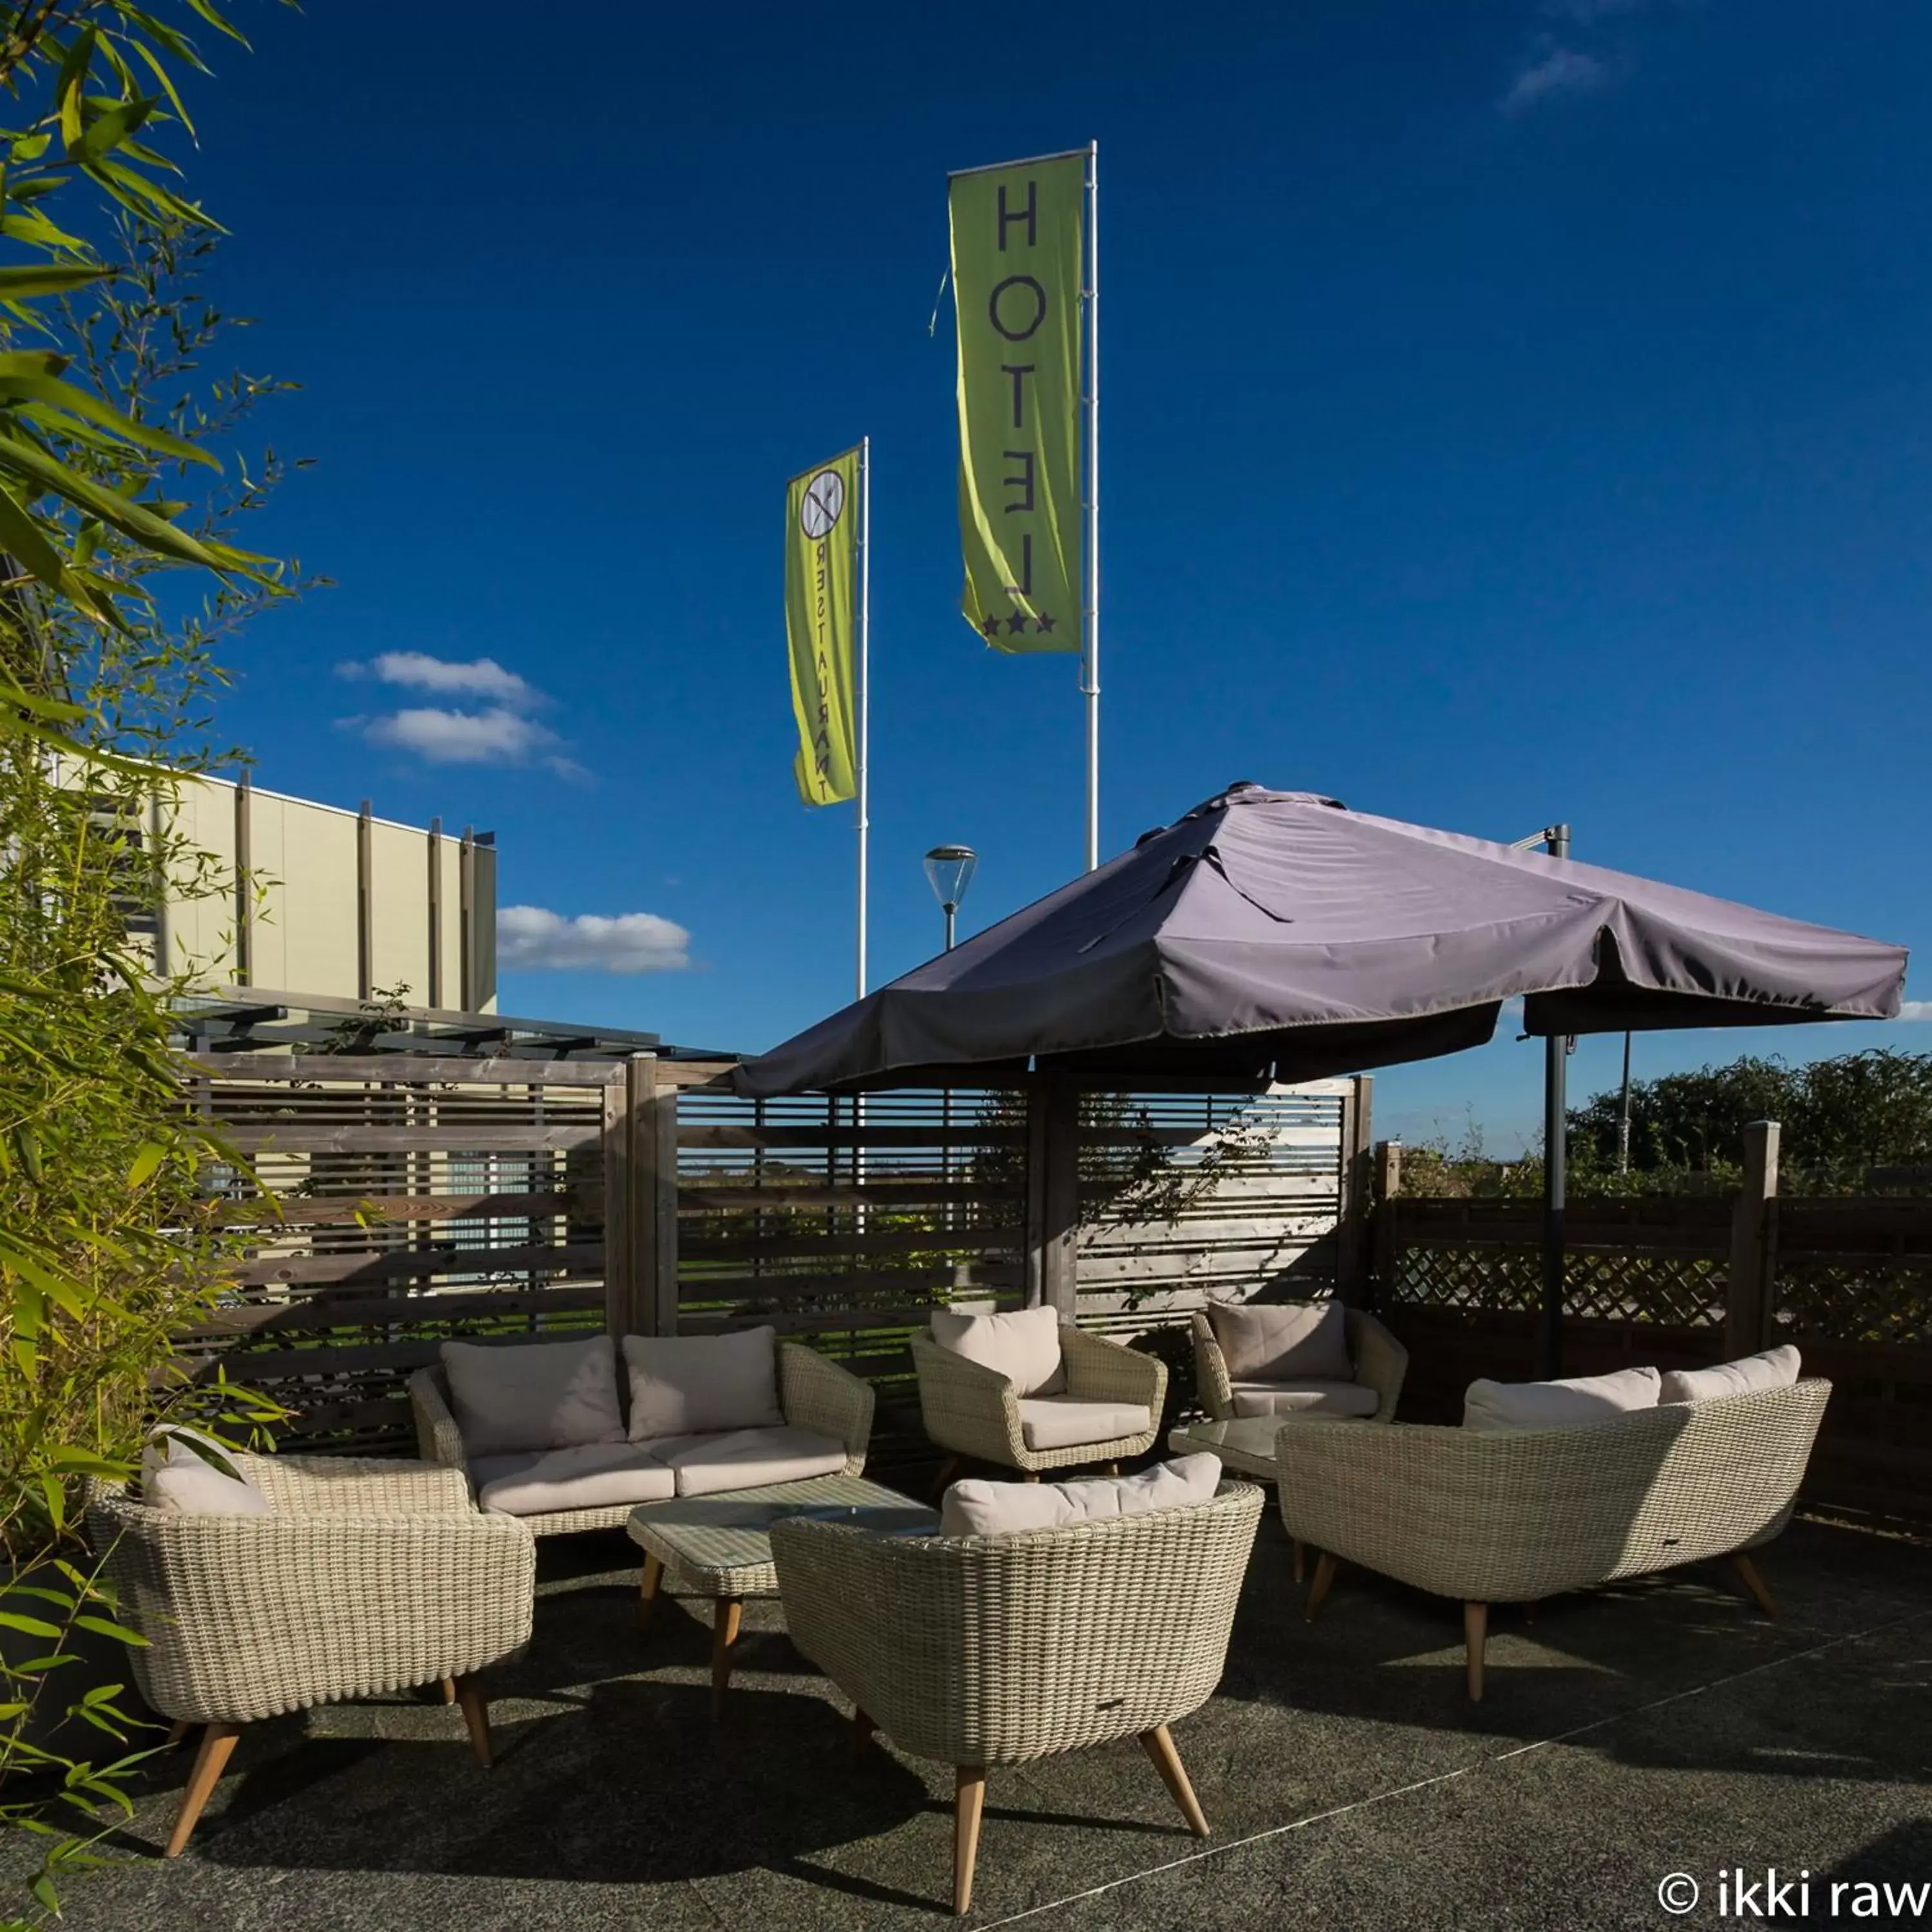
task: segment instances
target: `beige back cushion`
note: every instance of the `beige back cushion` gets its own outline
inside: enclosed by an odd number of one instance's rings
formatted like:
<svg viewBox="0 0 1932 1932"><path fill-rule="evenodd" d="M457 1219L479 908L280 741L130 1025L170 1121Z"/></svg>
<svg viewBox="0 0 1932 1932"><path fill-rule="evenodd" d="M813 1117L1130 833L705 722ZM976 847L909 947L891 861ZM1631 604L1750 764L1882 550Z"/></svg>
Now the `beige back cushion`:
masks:
<svg viewBox="0 0 1932 1932"><path fill-rule="evenodd" d="M945 1536L986 1536L1055 1528L1101 1519L1136 1515L1208 1501L1216 1493L1222 1468L1219 1459L1209 1453L1182 1456L1127 1478L1036 1484L974 1479L952 1484L941 1502L940 1534Z"/></svg>
<svg viewBox="0 0 1932 1932"><path fill-rule="evenodd" d="M601 1334L578 1342L491 1346L445 1341L440 1352L466 1455L472 1457L620 1442L625 1438L611 1339Z"/></svg>
<svg viewBox="0 0 1932 1932"><path fill-rule="evenodd" d="M784 1421L778 1390L775 1330L769 1325L714 1335L674 1337L625 1336L623 1342L631 1390L631 1441L712 1431L782 1427Z"/></svg>
<svg viewBox="0 0 1932 1932"><path fill-rule="evenodd" d="M1344 1310L1341 1304L1331 1300L1313 1304L1212 1303L1206 1311L1233 1382L1312 1379L1347 1382L1354 1379L1354 1370L1348 1353Z"/></svg>
<svg viewBox="0 0 1932 1932"><path fill-rule="evenodd" d="M934 1341L948 1349L1008 1378L1018 1397L1061 1393L1066 1386L1058 1311L1048 1306L998 1314L964 1315L944 1310L933 1311L930 1330Z"/></svg>
<svg viewBox="0 0 1932 1932"><path fill-rule="evenodd" d="M1798 1349L1788 1344L1701 1370L1670 1370L1662 1375L1659 1400L1664 1404L1689 1403L1795 1384L1798 1378L1802 1364Z"/></svg>
<svg viewBox="0 0 1932 1932"><path fill-rule="evenodd" d="M244 1475L229 1449L197 1430L172 1426L154 1431L145 1446L142 1459L142 1501L150 1507L184 1514L205 1515L269 1514L272 1508L266 1495Z"/></svg>
<svg viewBox="0 0 1932 1932"><path fill-rule="evenodd" d="M1532 1430L1557 1428L1598 1421L1617 1413L1654 1407L1658 1402L1660 1378L1656 1368L1640 1366L1596 1377L1510 1384L1483 1378L1472 1382L1466 1390L1463 1427L1472 1430Z"/></svg>

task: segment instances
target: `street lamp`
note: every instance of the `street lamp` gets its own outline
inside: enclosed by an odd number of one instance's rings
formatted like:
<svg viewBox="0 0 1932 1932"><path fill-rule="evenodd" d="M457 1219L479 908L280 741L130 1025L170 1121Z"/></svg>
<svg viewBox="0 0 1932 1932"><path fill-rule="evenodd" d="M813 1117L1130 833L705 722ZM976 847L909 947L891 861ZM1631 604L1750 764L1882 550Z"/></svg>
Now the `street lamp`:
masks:
<svg viewBox="0 0 1932 1932"><path fill-rule="evenodd" d="M924 866L930 884L943 909L946 922L946 950L951 951L955 944L955 916L973 878L976 865L976 855L971 848L956 843L934 847L925 856Z"/></svg>

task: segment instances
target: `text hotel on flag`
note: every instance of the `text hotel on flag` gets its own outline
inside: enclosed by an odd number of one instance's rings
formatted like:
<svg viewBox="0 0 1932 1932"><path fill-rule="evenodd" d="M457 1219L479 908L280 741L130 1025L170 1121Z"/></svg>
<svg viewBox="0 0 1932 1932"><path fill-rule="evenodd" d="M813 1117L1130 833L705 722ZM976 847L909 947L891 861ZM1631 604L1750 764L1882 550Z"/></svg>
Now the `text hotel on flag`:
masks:
<svg viewBox="0 0 1932 1932"><path fill-rule="evenodd" d="M823 806L852 799L856 788L855 641L856 630L855 589L860 516L860 452L856 448L792 479L788 488L785 612L793 704L801 742L794 769L800 796L808 806Z"/></svg>
<svg viewBox="0 0 1932 1932"><path fill-rule="evenodd" d="M949 182L952 271L958 340L959 507L965 569L962 612L988 645L1005 652L1074 652L1082 648L1080 440L1078 431L1083 209L1088 157L1079 153L953 175Z"/></svg>

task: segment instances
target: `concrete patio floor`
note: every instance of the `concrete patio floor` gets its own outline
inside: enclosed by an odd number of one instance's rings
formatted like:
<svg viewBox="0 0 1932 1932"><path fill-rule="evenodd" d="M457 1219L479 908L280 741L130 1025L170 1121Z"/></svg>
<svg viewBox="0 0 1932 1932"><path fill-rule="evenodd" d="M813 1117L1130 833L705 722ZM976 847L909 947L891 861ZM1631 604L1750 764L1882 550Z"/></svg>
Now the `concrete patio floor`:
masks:
<svg viewBox="0 0 1932 1932"><path fill-rule="evenodd" d="M1465 1700L1457 1607L1346 1570L1317 1624L1305 1624L1278 1520L1265 1516L1220 1695L1174 1733L1216 1836L1193 1840L1132 1742L991 1778L972 1924L1232 1932L1245 1927L1659 1928L1659 1881L1688 1873L1705 1894L1676 1924L1720 1924L1719 1870L1811 1874L1809 1923L1932 1923L1932 1907L1852 1916L1867 1895L1828 1886L1932 1881L1932 1546L1802 1521L1762 1561L1784 1618L1764 1620L1720 1566L1546 1603L1534 1624L1498 1610L1484 1703ZM930 1927L950 1918L950 1774L889 1751L854 1761L844 1706L789 1646L776 1604L748 1605L740 1674L722 1727L708 1723L708 1627L670 1604L640 1634L634 1548L616 1534L546 1544L534 1644L491 1682L497 1768L473 1763L456 1712L428 1699L320 1709L247 1734L184 1858L159 1860L187 1757L164 1758L118 1846L129 1862L72 1886L65 1924L103 1932L394 1932L413 1928L511 1931Z"/></svg>

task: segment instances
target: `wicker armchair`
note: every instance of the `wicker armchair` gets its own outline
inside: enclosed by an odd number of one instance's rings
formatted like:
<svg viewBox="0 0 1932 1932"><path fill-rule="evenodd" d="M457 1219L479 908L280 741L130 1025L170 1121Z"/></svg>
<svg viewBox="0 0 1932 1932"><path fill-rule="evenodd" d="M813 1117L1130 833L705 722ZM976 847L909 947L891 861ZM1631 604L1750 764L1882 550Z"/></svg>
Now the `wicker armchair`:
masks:
<svg viewBox="0 0 1932 1932"><path fill-rule="evenodd" d="M138 1688L153 1708L175 1720L175 1736L206 1726L166 1856L182 1852L245 1724L320 1703L389 1694L436 1682L462 1709L478 1761L491 1762L486 1703L472 1674L518 1650L531 1634L535 1546L523 1525L475 1512L464 1481L448 1471L392 1460L234 1455L231 1460L270 1500L271 1514L194 1515L145 1506L136 1492L97 1486L88 1505L88 1535L117 1592L123 1615L148 1640L129 1655Z"/></svg>
<svg viewBox="0 0 1932 1932"><path fill-rule="evenodd" d="M1728 1556L1760 1608L1775 1616L1775 1606L1747 1552L1774 1538L1789 1521L1831 1387L1815 1378L1788 1387L1699 1402L1634 1410L1597 1423L1557 1430L1496 1431L1414 1426L1357 1430L1284 1426L1277 1438L1281 1515L1290 1535L1322 1550L1306 1606L1311 1621L1328 1592L1339 1562L1356 1562L1422 1589L1464 1601L1468 1694L1481 1698L1488 1606L1496 1600L1530 1602L1556 1593Z"/></svg>
<svg viewBox="0 0 1932 1932"><path fill-rule="evenodd" d="M774 1524L770 1537L791 1640L856 1703L856 1738L862 1746L876 1727L905 1751L956 1766L955 1910L969 1910L986 1772L1134 1736L1143 1744L1192 1829L1204 1837L1209 1831L1167 1728L1204 1703L1220 1680L1232 1619L1262 1504L1258 1489L1226 1483L1212 1500L1190 1506L998 1538L904 1538L830 1522L794 1519Z"/></svg>
<svg viewBox="0 0 1932 1932"><path fill-rule="evenodd" d="M1374 1391L1379 1400L1370 1420L1386 1424L1393 1419L1409 1360L1407 1350L1377 1318L1352 1306L1345 1310L1346 1340L1355 1383ZM1198 1393L1211 1420L1230 1420L1240 1414L1226 1358L1205 1313L1197 1310L1192 1318Z"/></svg>
<svg viewBox="0 0 1932 1932"><path fill-rule="evenodd" d="M1059 1330L1068 1398L1145 1407L1151 1419L1148 1430L1126 1436L1042 1450L1028 1448L1018 1399L1009 1378L940 1345L928 1333L914 1332L911 1342L923 1424L928 1438L949 1453L948 1473L959 1460L968 1460L1017 1469L1034 1480L1046 1471L1120 1461L1146 1452L1157 1439L1166 1385L1166 1367L1156 1358L1066 1324Z"/></svg>
<svg viewBox="0 0 1932 1932"><path fill-rule="evenodd" d="M802 1344L781 1342L776 1350L781 1408L788 1426L815 1432L844 1444L848 1453L843 1474L856 1476L864 1472L876 1401L870 1385L814 1349ZM466 1494L474 1490L463 1441L452 1408L446 1373L440 1364L418 1370L410 1378L409 1388L420 1455L424 1461L463 1473ZM536 1536L624 1526L634 1504L626 1502L522 1516L518 1520Z"/></svg>

